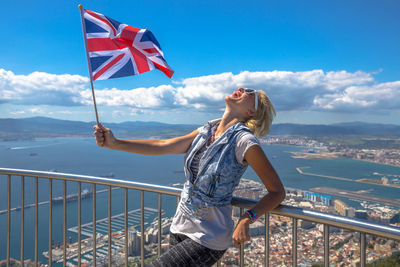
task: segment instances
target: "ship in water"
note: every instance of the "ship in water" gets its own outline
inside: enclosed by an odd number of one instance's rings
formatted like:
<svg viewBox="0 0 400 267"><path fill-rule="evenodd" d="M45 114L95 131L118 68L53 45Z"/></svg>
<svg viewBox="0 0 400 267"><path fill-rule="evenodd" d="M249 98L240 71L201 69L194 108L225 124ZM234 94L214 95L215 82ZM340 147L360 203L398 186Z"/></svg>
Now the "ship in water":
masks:
<svg viewBox="0 0 400 267"><path fill-rule="evenodd" d="M78 193L74 193L76 194L71 194L66 196L66 200L67 202L77 200L78 198ZM88 189L84 189L81 193L81 197L82 199L87 197L91 195L92 193L92 191ZM58 203L63 202L64 197L62 196L54 198L52 200L53 203Z"/></svg>
<svg viewBox="0 0 400 267"><path fill-rule="evenodd" d="M92 191L89 189L84 189L81 193L81 199L83 199L87 197L92 195ZM70 201L74 201L78 199L78 193L74 193L76 194L71 194L66 196L66 201L68 202ZM61 197L52 198L52 203L62 203L64 198L62 197L64 196L59 196ZM23 207L26 209L30 208L35 206L35 203L30 203L32 204L27 204ZM21 206L16 206L18 207L12 208L11 207L10 211L17 211L21 210ZM0 215L8 212L8 210L6 209L4 210L0 210ZM48 204L48 201L42 201L44 202L39 202L38 205Z"/></svg>

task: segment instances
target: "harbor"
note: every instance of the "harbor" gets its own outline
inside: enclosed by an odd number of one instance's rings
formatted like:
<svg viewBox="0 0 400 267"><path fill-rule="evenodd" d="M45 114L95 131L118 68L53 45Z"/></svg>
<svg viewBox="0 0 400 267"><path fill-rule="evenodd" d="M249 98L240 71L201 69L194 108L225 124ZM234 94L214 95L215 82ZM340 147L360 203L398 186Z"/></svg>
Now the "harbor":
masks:
<svg viewBox="0 0 400 267"><path fill-rule="evenodd" d="M119 260L120 256L116 255L121 252L125 253L125 214L122 213L111 217L111 234L112 238L111 247L111 253L114 262ZM100 264L108 262L108 218L104 218L96 221L96 262ZM93 261L93 223L91 222L86 224L81 225L81 235L87 237L81 241L81 264L88 264ZM136 209L128 211L128 228L130 232L133 229L139 236L141 232L140 225L141 213L141 209ZM79 243L77 242L72 243L68 242L66 248L66 256L67 266L78 266L78 250ZM52 257L53 261L60 264L63 263L63 254L64 248L62 243L54 245L52 251ZM157 215L159 210L147 207L146 207L144 209L144 214L145 228ZM75 226L68 229L69 232L78 234L78 226ZM49 258L49 252L45 250L42 254L45 258ZM131 243L129 246L132 247Z"/></svg>

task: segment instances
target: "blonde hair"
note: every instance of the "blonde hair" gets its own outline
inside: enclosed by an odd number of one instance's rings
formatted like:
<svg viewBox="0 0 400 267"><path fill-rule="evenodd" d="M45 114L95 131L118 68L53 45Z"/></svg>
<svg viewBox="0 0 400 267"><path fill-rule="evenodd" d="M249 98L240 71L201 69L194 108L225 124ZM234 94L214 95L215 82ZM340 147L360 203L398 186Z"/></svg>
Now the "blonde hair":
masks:
<svg viewBox="0 0 400 267"><path fill-rule="evenodd" d="M261 137L266 135L269 133L272 122L276 114L275 109L265 92L261 90L257 90L258 96L258 103L257 112L256 116L250 118L245 124L253 133L257 137Z"/></svg>

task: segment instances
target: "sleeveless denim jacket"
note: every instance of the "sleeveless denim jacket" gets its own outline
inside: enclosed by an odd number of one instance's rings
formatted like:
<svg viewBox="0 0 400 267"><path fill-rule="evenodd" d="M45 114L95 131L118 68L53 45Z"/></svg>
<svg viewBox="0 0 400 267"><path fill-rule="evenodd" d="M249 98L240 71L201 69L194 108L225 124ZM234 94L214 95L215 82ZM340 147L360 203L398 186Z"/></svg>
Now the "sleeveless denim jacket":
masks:
<svg viewBox="0 0 400 267"><path fill-rule="evenodd" d="M238 135L244 131L251 132L250 129L240 122L232 126L227 130L215 141L209 146L200 161L197 177L194 181L190 168L192 159L199 149L205 145L211 134L211 128L221 120L217 120L211 121L199 129L199 133L195 138L185 156L184 173L185 171L186 181L181 196L180 208L188 215L201 216L202 211L206 212L206 207L217 207L231 204L232 194L235 188L239 183L241 177L247 168L247 164L241 164L237 161L235 153L236 141Z"/></svg>

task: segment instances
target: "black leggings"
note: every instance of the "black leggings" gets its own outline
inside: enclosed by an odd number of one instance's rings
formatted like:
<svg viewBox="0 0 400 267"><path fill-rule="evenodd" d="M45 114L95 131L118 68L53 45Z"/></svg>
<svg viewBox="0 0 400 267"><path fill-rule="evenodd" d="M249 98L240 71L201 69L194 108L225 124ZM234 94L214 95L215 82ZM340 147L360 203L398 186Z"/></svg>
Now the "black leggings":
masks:
<svg viewBox="0 0 400 267"><path fill-rule="evenodd" d="M170 246L168 250L158 258L152 262L149 266L156 267L181 267L188 266L186 267L199 266L211 266L214 264L222 257L226 250L213 250L203 246L197 243L186 236L181 234L176 234L170 233L170 240L169 242Z"/></svg>

